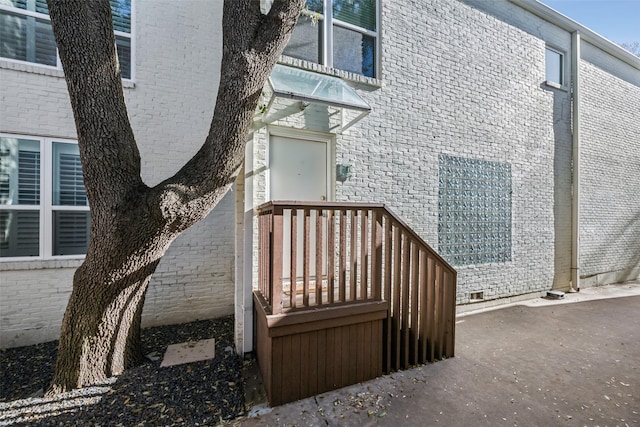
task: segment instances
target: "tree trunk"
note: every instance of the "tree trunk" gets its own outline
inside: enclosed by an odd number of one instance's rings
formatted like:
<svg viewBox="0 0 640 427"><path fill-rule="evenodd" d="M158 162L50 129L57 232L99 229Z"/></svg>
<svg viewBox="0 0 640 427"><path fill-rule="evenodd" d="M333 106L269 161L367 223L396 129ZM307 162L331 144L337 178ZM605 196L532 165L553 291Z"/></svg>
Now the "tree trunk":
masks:
<svg viewBox="0 0 640 427"><path fill-rule="evenodd" d="M95 277L93 264L98 261L87 259L74 275L73 291L64 316L54 377L48 394L54 394L89 385L102 383L109 377L121 374L124 370L141 362L143 357L140 339L140 321L145 294L152 274L158 262L141 267L139 271L114 282L108 277Z"/></svg>
<svg viewBox="0 0 640 427"><path fill-rule="evenodd" d="M268 13L261 14L259 0L225 0L224 7L221 76L215 108L208 136L198 153L172 177L152 188L145 186L140 175L140 156L128 118L117 60L109 0L47 0L53 29L65 75L76 125L85 185L91 213L91 239L85 260L74 276L72 293L63 320L54 377L48 395L102 382L142 360L140 337L141 312L151 276L171 243L178 235L208 214L222 198L234 181L243 161L247 133L264 83L287 42L305 0L274 0Z"/></svg>
<svg viewBox="0 0 640 427"><path fill-rule="evenodd" d="M54 394L89 385L102 383L111 376L118 375L128 368L141 362L143 357L140 339L140 328L142 309L150 279L166 250L178 234L161 216L161 206L150 204L148 198L152 191L143 189L144 196L132 198L128 205L105 215L106 211L98 211L92 219L92 237L85 260L75 273L72 293L63 320L55 372L48 394Z"/></svg>

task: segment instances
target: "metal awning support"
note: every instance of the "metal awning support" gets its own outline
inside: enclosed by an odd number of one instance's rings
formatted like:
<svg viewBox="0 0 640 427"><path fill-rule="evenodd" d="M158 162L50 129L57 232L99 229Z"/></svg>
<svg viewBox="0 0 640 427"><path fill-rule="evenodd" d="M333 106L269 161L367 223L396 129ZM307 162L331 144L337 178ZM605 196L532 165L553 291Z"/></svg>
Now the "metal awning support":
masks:
<svg viewBox="0 0 640 427"><path fill-rule="evenodd" d="M348 129L371 112L371 107L350 87L342 80L335 77L294 68L278 64L274 68L269 79L268 101L262 107L262 122L271 123L293 113L301 111L311 104L319 104L337 108L340 113L340 125L336 132L341 133ZM272 112L276 98L290 99L297 101L298 107L285 112L286 107Z"/></svg>

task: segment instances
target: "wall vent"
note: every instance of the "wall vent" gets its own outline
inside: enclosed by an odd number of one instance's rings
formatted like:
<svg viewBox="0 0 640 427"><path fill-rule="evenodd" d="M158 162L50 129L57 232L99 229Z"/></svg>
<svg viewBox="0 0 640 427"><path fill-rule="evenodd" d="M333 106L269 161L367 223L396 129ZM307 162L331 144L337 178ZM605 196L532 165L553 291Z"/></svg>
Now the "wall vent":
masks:
<svg viewBox="0 0 640 427"><path fill-rule="evenodd" d="M470 293L470 302L476 302L483 301L484 299L484 291L476 291Z"/></svg>

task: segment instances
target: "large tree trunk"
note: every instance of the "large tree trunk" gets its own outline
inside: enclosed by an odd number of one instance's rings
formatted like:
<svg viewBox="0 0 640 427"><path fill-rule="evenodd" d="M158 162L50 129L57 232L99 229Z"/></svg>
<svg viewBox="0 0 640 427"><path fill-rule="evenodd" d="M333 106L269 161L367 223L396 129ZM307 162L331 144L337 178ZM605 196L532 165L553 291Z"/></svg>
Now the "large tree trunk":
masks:
<svg viewBox="0 0 640 427"><path fill-rule="evenodd" d="M247 132L265 81L287 42L305 0L275 0L266 16L260 12L260 0L226 0L224 5L221 77L216 104L208 136L198 153L176 174L155 187L148 188L140 178L140 156L128 118L117 61L109 0L48 0L51 21L66 79L77 129L80 154L92 221L90 243L85 260L74 276L73 289L63 320L54 377L48 395L102 382L141 360L140 324L145 295L152 275L171 242L182 232L208 214L229 189L243 161Z"/></svg>
<svg viewBox="0 0 640 427"><path fill-rule="evenodd" d="M55 372L49 394L54 394L75 388L104 382L109 377L120 374L127 368L135 365L141 361L143 356L140 340L140 320L145 296L150 279L164 253L178 233L170 230L161 218L159 208L154 215L149 212L146 204L133 199L128 206L123 206L111 222L101 214L92 221L92 239L85 260L75 273L72 292L63 321Z"/></svg>

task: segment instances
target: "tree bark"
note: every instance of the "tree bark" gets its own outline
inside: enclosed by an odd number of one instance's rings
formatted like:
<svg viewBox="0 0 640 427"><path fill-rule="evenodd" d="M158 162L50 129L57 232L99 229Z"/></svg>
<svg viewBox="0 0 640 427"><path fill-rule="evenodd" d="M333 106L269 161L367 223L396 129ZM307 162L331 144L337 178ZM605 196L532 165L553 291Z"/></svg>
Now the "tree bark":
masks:
<svg viewBox="0 0 640 427"><path fill-rule="evenodd" d="M260 13L260 0L225 0L223 14L223 52L220 85L209 133L200 150L177 174L153 188L146 187L140 176L140 156L128 118L117 60L109 0L48 0L51 21L65 75L76 125L84 178L92 218L91 237L85 260L75 273L72 292L63 320L54 377L48 395L103 382L142 360L140 325L143 303L152 274L172 241L186 229L207 215L222 198L234 181L243 160L248 129L265 81L287 42L305 0L276 0L267 14Z"/></svg>

